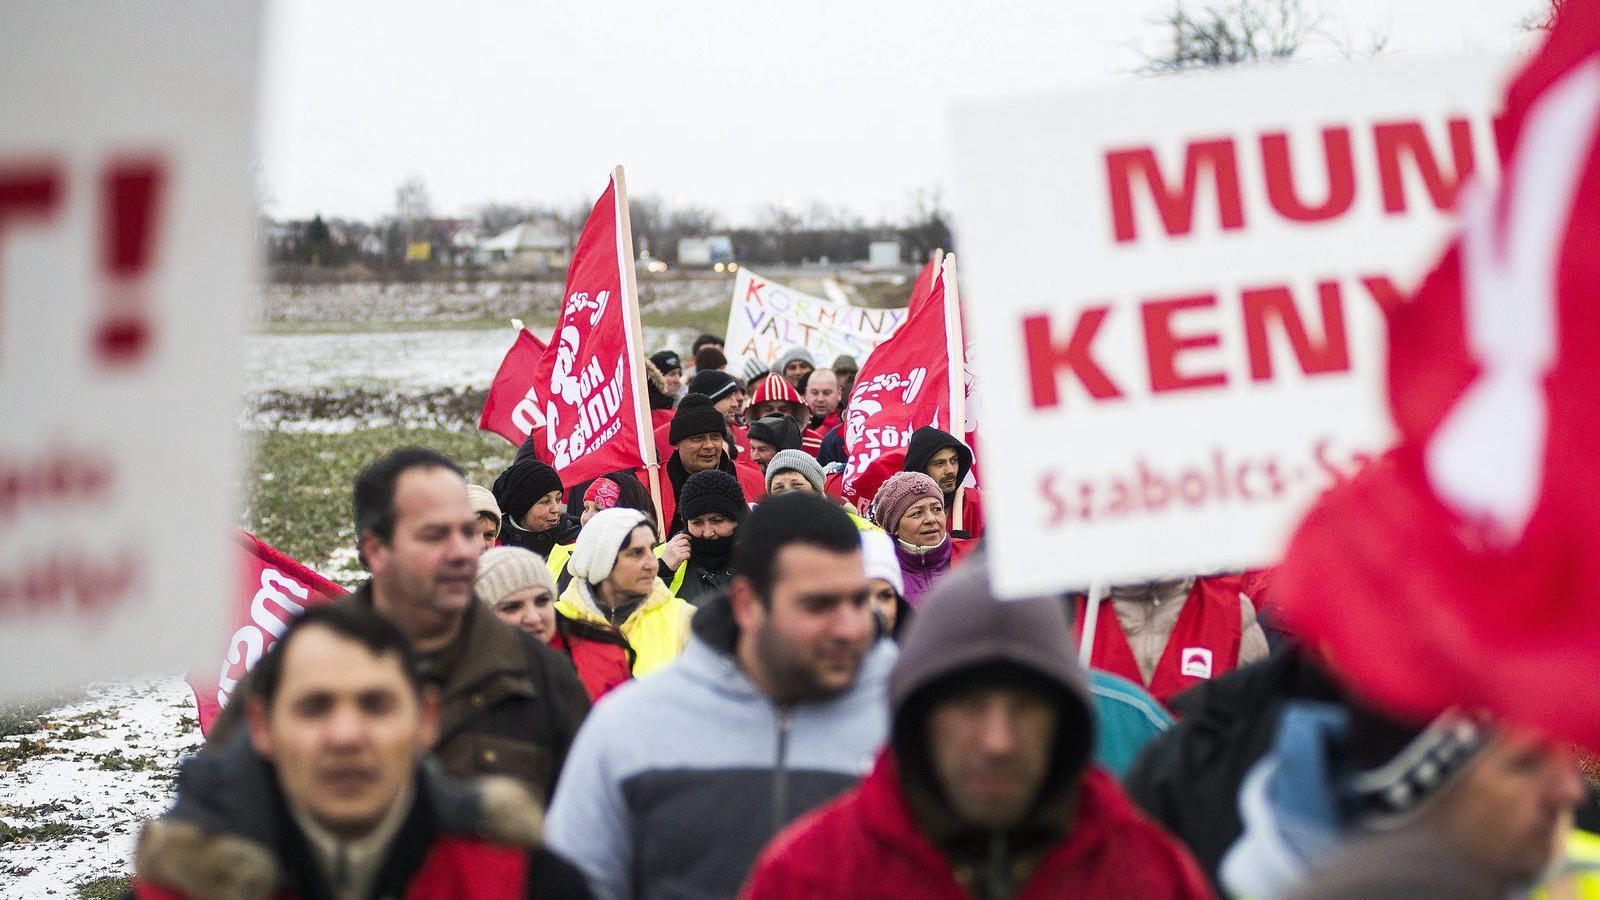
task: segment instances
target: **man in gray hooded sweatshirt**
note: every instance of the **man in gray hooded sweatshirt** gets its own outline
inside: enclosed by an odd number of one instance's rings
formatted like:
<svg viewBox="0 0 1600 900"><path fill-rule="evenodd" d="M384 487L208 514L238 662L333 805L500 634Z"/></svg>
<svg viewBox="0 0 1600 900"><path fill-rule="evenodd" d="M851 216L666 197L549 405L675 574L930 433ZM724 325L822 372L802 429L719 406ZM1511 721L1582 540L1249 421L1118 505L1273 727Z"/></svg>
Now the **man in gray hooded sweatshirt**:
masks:
<svg viewBox="0 0 1600 900"><path fill-rule="evenodd" d="M609 693L578 733L549 810L548 843L578 866L598 899L734 897L762 846L788 823L847 789L865 772L888 730L885 682L897 653L889 640L877 640L857 530L840 508L817 496L796 492L764 500L740 527L728 593L703 605L693 620L693 634L683 654L667 668Z"/></svg>

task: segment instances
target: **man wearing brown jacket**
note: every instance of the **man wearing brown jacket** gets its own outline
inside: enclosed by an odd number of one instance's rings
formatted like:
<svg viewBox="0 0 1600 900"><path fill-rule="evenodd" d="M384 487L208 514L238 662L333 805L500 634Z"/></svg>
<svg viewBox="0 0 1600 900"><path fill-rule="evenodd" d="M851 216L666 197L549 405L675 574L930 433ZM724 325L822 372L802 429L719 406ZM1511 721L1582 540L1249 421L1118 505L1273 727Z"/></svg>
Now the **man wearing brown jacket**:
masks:
<svg viewBox="0 0 1600 900"><path fill-rule="evenodd" d="M459 778L487 775L509 775L527 784L543 802L548 800L570 744L588 708L587 696L570 663L558 653L482 609L472 595L481 543L474 538L475 520L461 469L450 458L424 448L402 448L371 462L356 478L353 501L360 559L373 576L344 601L371 608L400 628L418 653L424 677L439 690L441 706L438 734L432 750L447 775ZM241 695L237 692L209 735L212 746L222 743L238 723Z"/></svg>

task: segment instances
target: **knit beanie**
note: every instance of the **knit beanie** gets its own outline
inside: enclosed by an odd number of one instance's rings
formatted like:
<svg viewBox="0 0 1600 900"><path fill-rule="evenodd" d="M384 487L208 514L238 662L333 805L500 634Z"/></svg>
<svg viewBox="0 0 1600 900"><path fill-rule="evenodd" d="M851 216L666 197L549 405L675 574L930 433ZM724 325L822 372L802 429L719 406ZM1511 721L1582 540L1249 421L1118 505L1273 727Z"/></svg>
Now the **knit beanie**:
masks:
<svg viewBox="0 0 1600 900"><path fill-rule="evenodd" d="M563 491L564 487L559 475L554 468L532 456L527 456L514 462L496 478L492 488L493 496L503 514L518 523L538 500L553 491Z"/></svg>
<svg viewBox="0 0 1600 900"><path fill-rule="evenodd" d="M681 360L677 353L671 350L661 350L651 355L650 360L663 375L668 374L675 370L682 372L682 365Z"/></svg>
<svg viewBox="0 0 1600 900"><path fill-rule="evenodd" d="M687 437L709 433L721 435L726 432L726 422L722 413L716 410L711 399L701 393L690 393L681 400L671 420L669 430L669 442L674 446Z"/></svg>
<svg viewBox="0 0 1600 900"><path fill-rule="evenodd" d="M549 591L553 598L557 592L555 580L544 559L532 551L521 547L499 546L485 551L479 559L474 591L480 600L492 608L512 594L527 588L542 588Z"/></svg>
<svg viewBox="0 0 1600 900"><path fill-rule="evenodd" d="M772 415L759 419L751 424L748 430L748 438L765 442L783 451L801 449L802 439L797 425L792 418L782 415Z"/></svg>
<svg viewBox="0 0 1600 900"><path fill-rule="evenodd" d="M932 478L922 472L900 472L885 481L876 494L872 506L872 521L891 535L895 535L900 520L911 506L924 499L937 499L943 502L943 493Z"/></svg>
<svg viewBox="0 0 1600 900"><path fill-rule="evenodd" d="M502 518L502 513L493 493L487 488L480 485L468 483L467 490L469 502L474 514L485 513L492 515L498 524Z"/></svg>
<svg viewBox="0 0 1600 900"><path fill-rule="evenodd" d="M737 379L727 373L714 369L704 369L697 372L688 383L689 392L703 394L714 402L722 399L732 393L738 385Z"/></svg>
<svg viewBox="0 0 1600 900"><path fill-rule="evenodd" d="M903 597L905 592L902 572L892 538L882 531L862 531L860 537L862 546L865 574L868 579L881 579L888 582Z"/></svg>
<svg viewBox="0 0 1600 900"><path fill-rule="evenodd" d="M773 456L768 465L766 472L766 484L770 493L773 478L779 473L785 471L797 472L809 482L819 496L823 494L824 477L821 468L816 459L801 449L785 449Z"/></svg>
<svg viewBox="0 0 1600 900"><path fill-rule="evenodd" d="M637 510L617 507L596 514L580 532L567 566L568 570L573 576L591 585L602 581L611 573L621 550L636 527L647 522L646 517Z"/></svg>
<svg viewBox="0 0 1600 900"><path fill-rule="evenodd" d="M840 354L832 363L831 368L837 373L841 375L847 374L854 374L859 372L859 365L854 357L846 354Z"/></svg>
<svg viewBox="0 0 1600 900"><path fill-rule="evenodd" d="M794 361L803 361L814 368L816 364L809 351L802 347L793 347L783 353L774 364L771 370L774 374L782 375L790 363Z"/></svg>
<svg viewBox="0 0 1600 900"><path fill-rule="evenodd" d="M753 383L749 405L753 407L765 402L781 401L803 406L803 401L800 395L788 381L778 374L769 374Z"/></svg>
<svg viewBox="0 0 1600 900"><path fill-rule="evenodd" d="M691 475L685 482L678 496L678 510L684 521L710 513L719 513L736 521L743 521L749 508L741 486L736 477L724 471L713 469Z"/></svg>

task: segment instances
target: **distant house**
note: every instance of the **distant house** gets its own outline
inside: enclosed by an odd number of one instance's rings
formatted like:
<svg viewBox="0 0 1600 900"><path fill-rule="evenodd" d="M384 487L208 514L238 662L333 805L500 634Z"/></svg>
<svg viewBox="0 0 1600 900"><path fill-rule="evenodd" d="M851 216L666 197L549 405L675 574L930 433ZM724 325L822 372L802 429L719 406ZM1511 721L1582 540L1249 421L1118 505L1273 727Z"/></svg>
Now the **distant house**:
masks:
<svg viewBox="0 0 1600 900"><path fill-rule="evenodd" d="M570 258L569 242L566 230L558 221L551 219L528 219L497 235L476 245L474 257L479 264L508 263L518 269L541 271L566 268Z"/></svg>
<svg viewBox="0 0 1600 900"><path fill-rule="evenodd" d="M678 264L684 268L714 268L719 272L728 264L734 262L734 256L731 238L726 234L697 237L680 238L678 245Z"/></svg>

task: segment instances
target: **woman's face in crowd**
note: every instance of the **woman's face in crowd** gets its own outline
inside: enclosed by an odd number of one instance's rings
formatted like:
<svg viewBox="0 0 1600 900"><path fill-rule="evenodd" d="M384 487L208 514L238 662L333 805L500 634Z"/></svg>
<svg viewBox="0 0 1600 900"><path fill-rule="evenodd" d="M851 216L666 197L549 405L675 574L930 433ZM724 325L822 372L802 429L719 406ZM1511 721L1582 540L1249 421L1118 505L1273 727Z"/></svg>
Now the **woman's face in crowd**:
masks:
<svg viewBox="0 0 1600 900"><path fill-rule="evenodd" d="M901 518L896 531L896 537L909 544L921 547L935 547L945 540L945 515L942 500L935 498L925 498L914 503Z"/></svg>
<svg viewBox="0 0 1600 900"><path fill-rule="evenodd" d="M543 643L549 644L555 634L555 609L550 591L542 587L528 587L513 593L498 603L494 608L495 613L504 621L532 635Z"/></svg>
<svg viewBox="0 0 1600 900"><path fill-rule="evenodd" d="M898 608L898 595L892 584L886 580L874 578L868 580L869 602L873 610L883 620L885 631L892 631L896 624Z"/></svg>
<svg viewBox="0 0 1600 900"><path fill-rule="evenodd" d="M554 528L559 521L563 510L562 491L556 490L548 493L535 502L522 519L522 527L531 532L540 533Z"/></svg>
<svg viewBox="0 0 1600 900"><path fill-rule="evenodd" d="M769 495L776 495L793 491L815 494L813 486L800 473L793 471L782 471L771 479L769 490Z"/></svg>
<svg viewBox="0 0 1600 900"><path fill-rule="evenodd" d="M487 514L479 513L476 519L476 532L482 543L482 549L486 551L494 546L499 532L499 522Z"/></svg>
<svg viewBox="0 0 1600 900"><path fill-rule="evenodd" d="M720 513L714 512L688 519L686 523L687 529L691 536L703 539L725 538L733 536L738 524L735 520Z"/></svg>
<svg viewBox="0 0 1600 900"><path fill-rule="evenodd" d="M585 500L580 518L581 525L587 525L594 516L603 509L599 502L594 500Z"/></svg>

